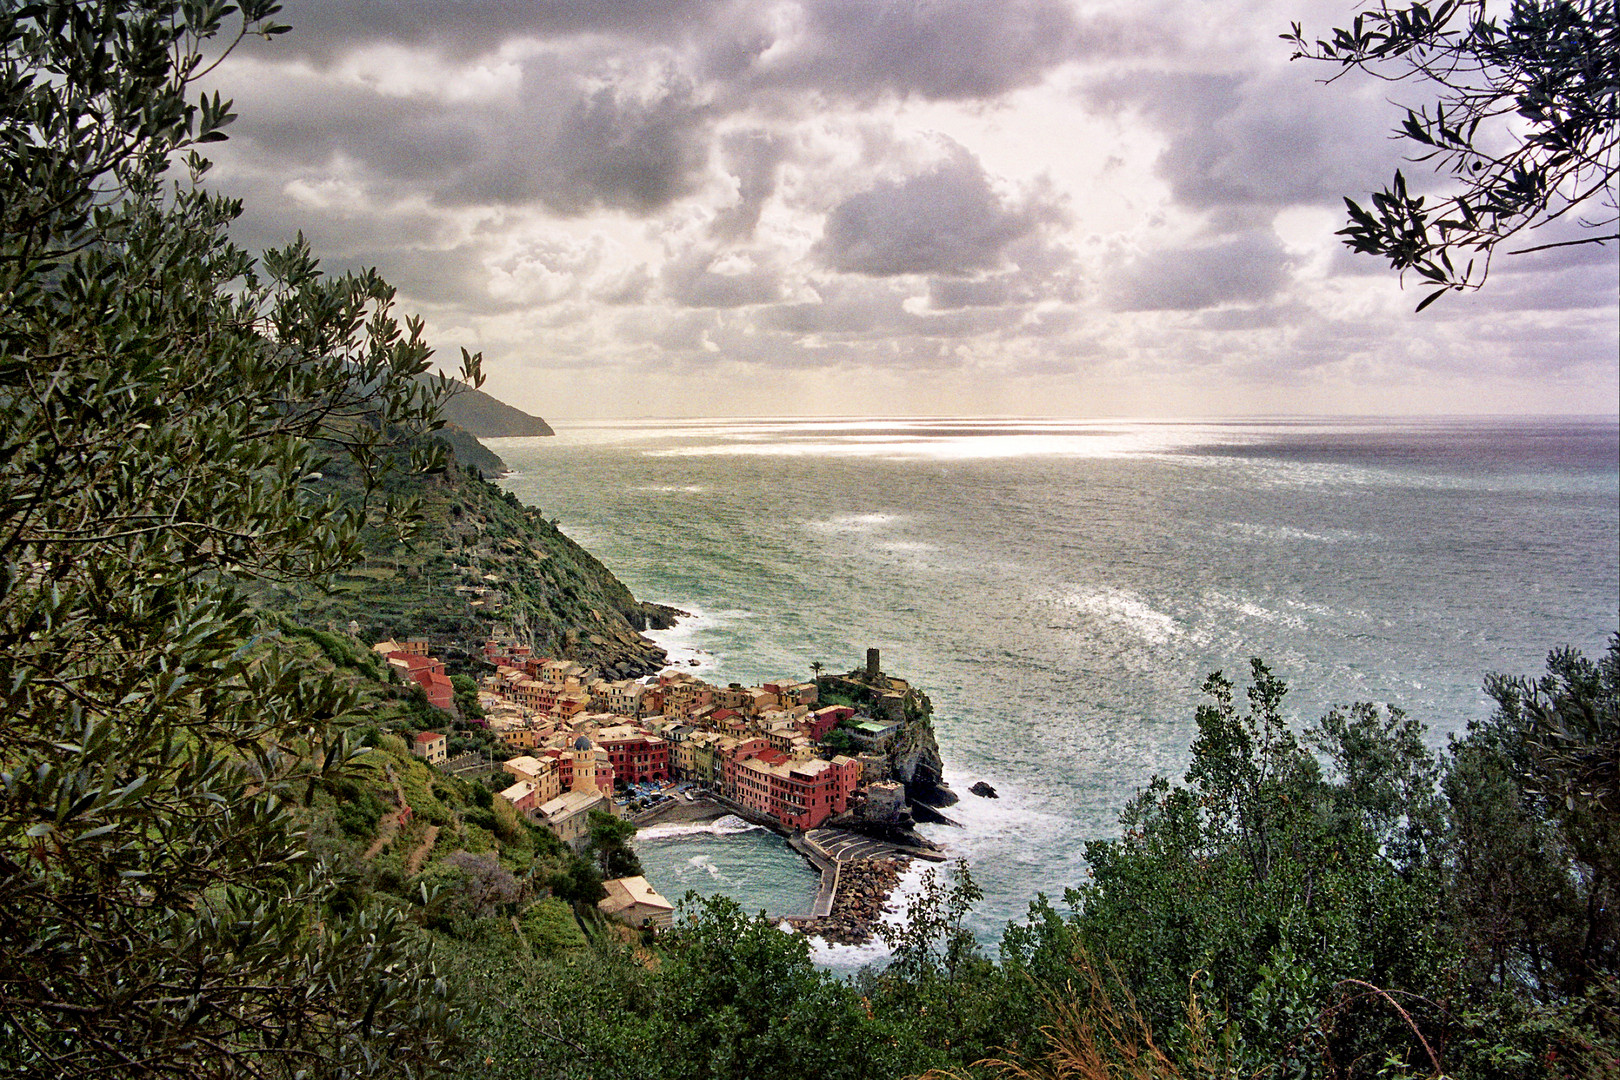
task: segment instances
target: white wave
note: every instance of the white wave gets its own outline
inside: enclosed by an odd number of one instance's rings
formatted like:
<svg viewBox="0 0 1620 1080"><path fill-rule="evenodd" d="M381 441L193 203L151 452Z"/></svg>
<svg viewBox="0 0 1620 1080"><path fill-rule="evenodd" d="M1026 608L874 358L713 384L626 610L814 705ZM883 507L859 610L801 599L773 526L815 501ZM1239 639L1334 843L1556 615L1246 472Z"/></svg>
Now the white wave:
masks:
<svg viewBox="0 0 1620 1080"><path fill-rule="evenodd" d="M714 880L726 883L731 883L729 879L725 877L714 863L711 856L705 855L695 855L688 860L688 865L705 872Z"/></svg>
<svg viewBox="0 0 1620 1080"><path fill-rule="evenodd" d="M706 835L724 836L755 831L764 831L762 826L752 824L734 815L727 815L710 822L696 823L675 823L651 826L638 830L636 840L659 840L685 836Z"/></svg>
<svg viewBox="0 0 1620 1080"><path fill-rule="evenodd" d="M1268 609L1248 599L1215 592L1208 594L1208 600L1215 607L1256 621L1282 625L1297 629L1303 629L1306 623L1301 616Z"/></svg>
<svg viewBox="0 0 1620 1080"><path fill-rule="evenodd" d="M1124 627L1151 644L1162 645L1183 633L1182 627L1173 616L1156 610L1140 595L1132 591L1108 587L1078 590L1059 598L1059 602L1098 618Z"/></svg>
<svg viewBox="0 0 1620 1080"><path fill-rule="evenodd" d="M839 945L830 943L812 931L808 934L812 960L817 966L850 973L868 965L885 961L891 954L891 949L879 936L862 945ZM893 926L903 925L905 918L905 910L912 898L921 892L924 875L933 868L942 874L947 872L944 868L922 860L912 860L900 874L887 902L880 922Z"/></svg>
<svg viewBox="0 0 1620 1080"><path fill-rule="evenodd" d="M1231 528L1239 533L1257 538L1271 540L1316 542L1330 545L1348 541L1361 542L1382 542L1383 538L1374 534L1341 529L1318 533L1286 526L1273 526L1243 523L1231 523Z"/></svg>
<svg viewBox="0 0 1620 1080"><path fill-rule="evenodd" d="M668 666L699 675L719 669L722 660L699 646L698 642L717 626L731 621L754 617L752 612L740 609L706 610L692 604L676 600L667 602L672 606L689 613L669 629L648 631L643 635L666 651Z"/></svg>

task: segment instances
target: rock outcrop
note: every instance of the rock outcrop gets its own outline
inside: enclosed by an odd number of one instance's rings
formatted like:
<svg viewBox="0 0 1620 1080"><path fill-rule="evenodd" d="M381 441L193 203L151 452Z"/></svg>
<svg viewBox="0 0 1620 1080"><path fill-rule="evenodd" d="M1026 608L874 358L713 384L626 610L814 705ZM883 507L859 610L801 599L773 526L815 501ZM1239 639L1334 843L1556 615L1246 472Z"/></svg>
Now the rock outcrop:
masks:
<svg viewBox="0 0 1620 1080"><path fill-rule="evenodd" d="M986 782L982 781L978 781L969 788L970 793L985 798L995 799L999 797L995 788Z"/></svg>
<svg viewBox="0 0 1620 1080"><path fill-rule="evenodd" d="M943 776L943 762L933 727L931 706L925 694L913 690L908 693L904 720L889 750L889 773L904 784L909 802L938 808L955 804L959 799L945 782Z"/></svg>

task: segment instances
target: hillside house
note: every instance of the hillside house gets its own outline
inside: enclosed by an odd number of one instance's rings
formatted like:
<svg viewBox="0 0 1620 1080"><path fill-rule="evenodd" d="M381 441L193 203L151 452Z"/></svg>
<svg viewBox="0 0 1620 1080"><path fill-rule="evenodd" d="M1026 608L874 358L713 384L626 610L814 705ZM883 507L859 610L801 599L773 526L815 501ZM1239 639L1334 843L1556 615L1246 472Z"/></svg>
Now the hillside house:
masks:
<svg viewBox="0 0 1620 1080"><path fill-rule="evenodd" d="M444 735L429 731L425 731L416 735L413 740L412 751L415 756L425 759L430 764L437 765L443 763L447 757L447 740Z"/></svg>
<svg viewBox="0 0 1620 1080"><path fill-rule="evenodd" d="M608 895L598 903L598 908L605 914L633 927L652 926L659 929L669 929L672 925L674 907L641 876L609 880L603 883Z"/></svg>

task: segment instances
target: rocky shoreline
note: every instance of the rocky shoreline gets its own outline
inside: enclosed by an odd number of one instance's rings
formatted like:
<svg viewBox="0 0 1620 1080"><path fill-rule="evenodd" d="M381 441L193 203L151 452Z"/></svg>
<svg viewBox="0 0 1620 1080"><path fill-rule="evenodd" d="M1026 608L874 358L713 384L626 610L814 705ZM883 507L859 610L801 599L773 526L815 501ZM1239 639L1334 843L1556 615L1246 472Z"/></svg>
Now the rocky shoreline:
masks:
<svg viewBox="0 0 1620 1080"><path fill-rule="evenodd" d="M845 861L840 865L838 886L831 913L824 918L798 917L784 920L796 930L809 936L819 936L832 945L861 945L872 941L875 927L887 909L887 903L901 872L910 860L901 856Z"/></svg>

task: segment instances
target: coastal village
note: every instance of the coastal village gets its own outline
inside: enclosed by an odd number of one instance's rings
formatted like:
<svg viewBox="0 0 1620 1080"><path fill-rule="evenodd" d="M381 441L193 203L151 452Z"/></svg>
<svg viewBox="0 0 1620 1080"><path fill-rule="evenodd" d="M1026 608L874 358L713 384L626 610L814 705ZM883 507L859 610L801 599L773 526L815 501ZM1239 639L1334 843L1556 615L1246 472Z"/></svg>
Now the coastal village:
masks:
<svg viewBox="0 0 1620 1080"><path fill-rule="evenodd" d="M524 644L490 640L482 648L477 698L483 717L467 721L484 726L512 756L501 762L460 763L464 767L498 768L505 783L498 796L578 850L588 842L592 811L606 812L644 826L676 813L734 814L783 834L823 875L812 915L791 920L796 927L844 944L867 940L901 864L909 857L940 858L916 833L907 782L953 800L941 782L926 697L904 680L883 674L877 649L868 649L865 666L843 675L824 675L816 663L811 680L781 679L755 686L713 685L677 668L639 679L607 680L573 661L534 656ZM454 715L454 685L426 639L378 641L373 647L403 679L416 684L432 706ZM644 877L610 880L601 910L633 926L668 927L674 908ZM456 769L443 731L416 733L412 752L440 769Z"/></svg>

